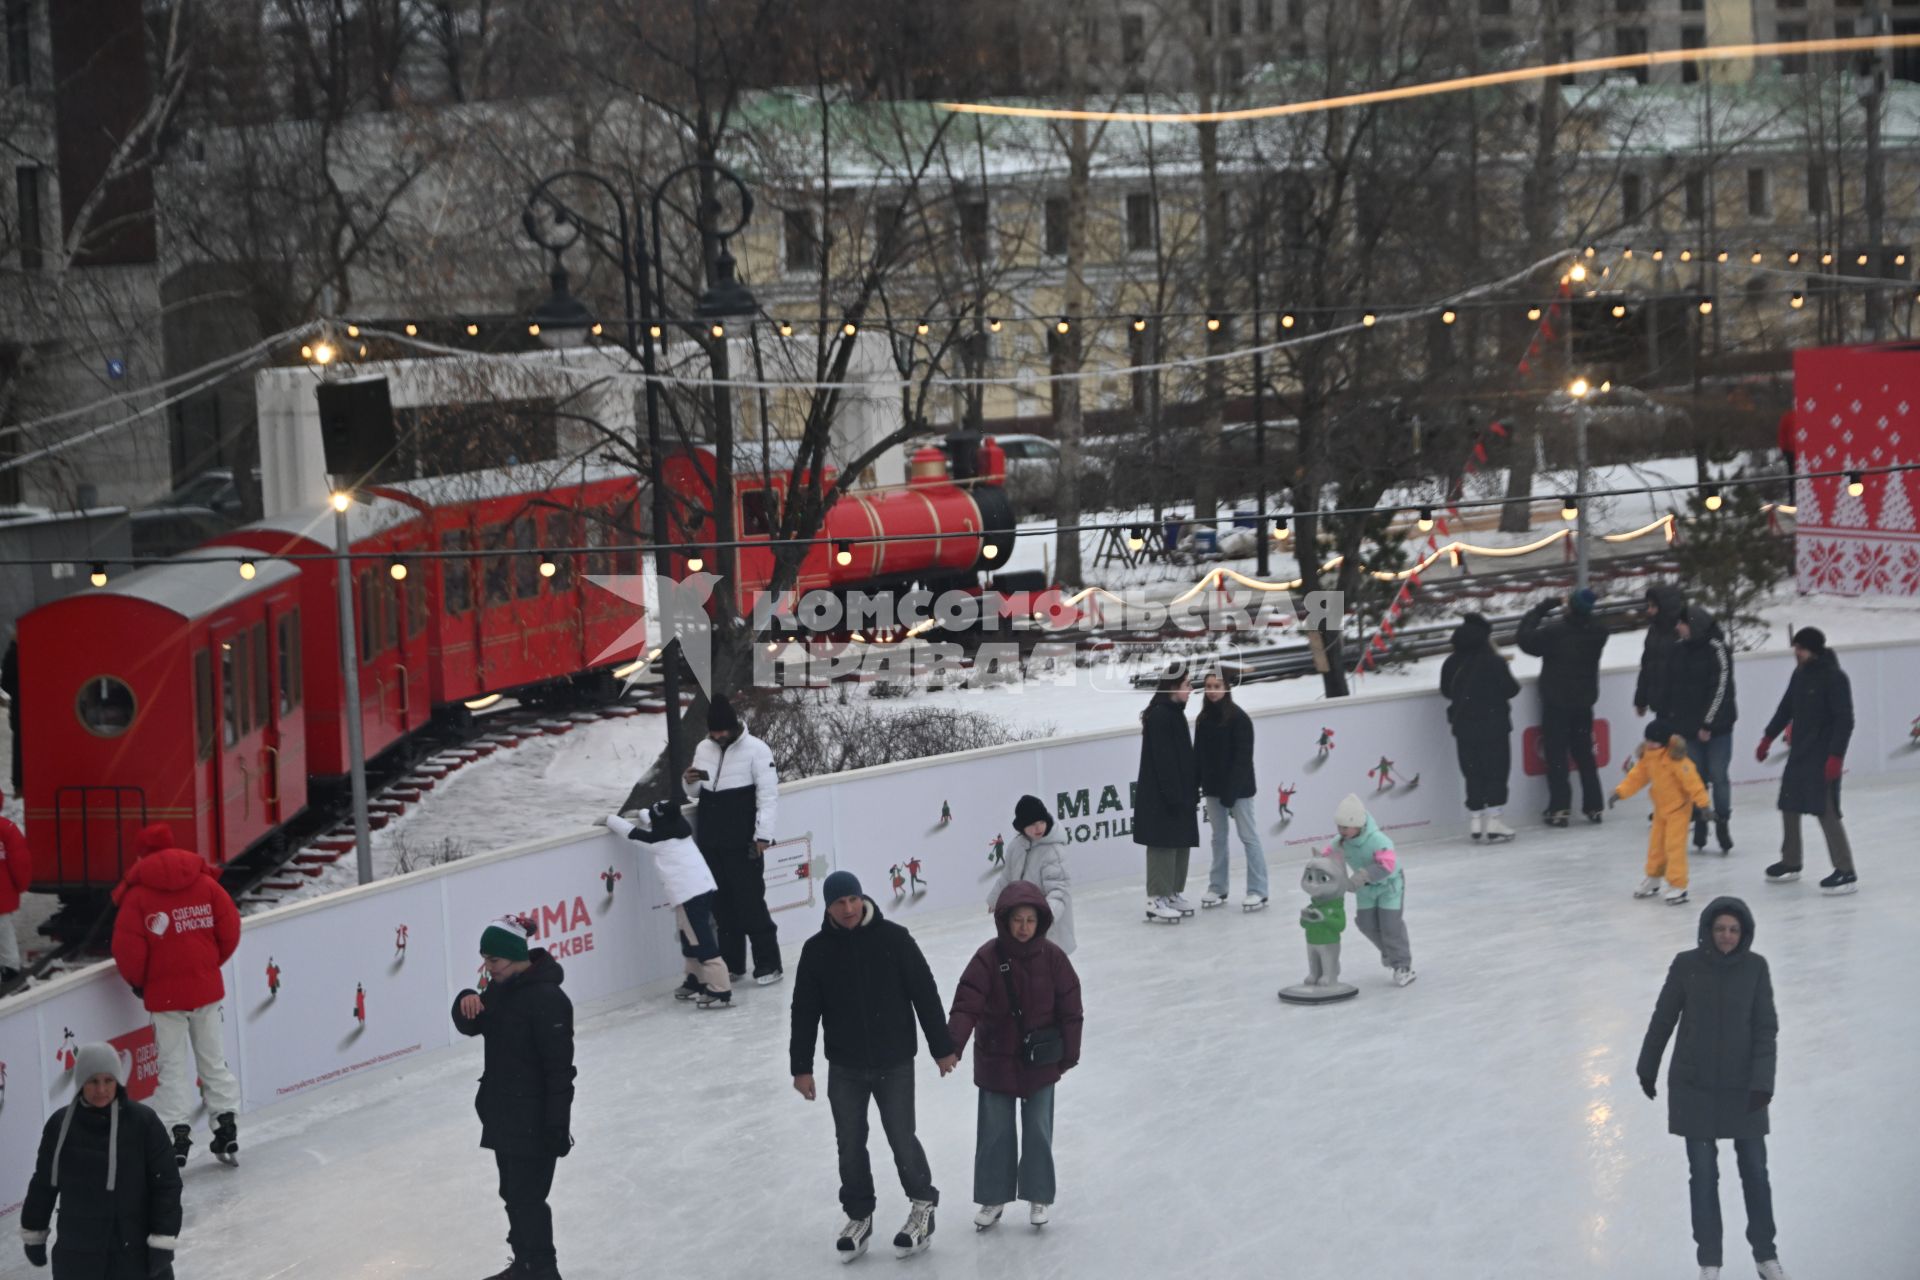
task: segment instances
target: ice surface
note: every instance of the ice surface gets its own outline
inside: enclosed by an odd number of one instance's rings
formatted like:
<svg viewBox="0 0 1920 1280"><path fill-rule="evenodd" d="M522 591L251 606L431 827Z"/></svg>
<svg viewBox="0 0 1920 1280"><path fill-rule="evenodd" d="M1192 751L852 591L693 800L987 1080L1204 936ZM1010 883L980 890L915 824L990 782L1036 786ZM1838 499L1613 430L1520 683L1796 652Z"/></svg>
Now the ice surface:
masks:
<svg viewBox="0 0 1920 1280"><path fill-rule="evenodd" d="M1362 987L1356 1001L1325 1009L1282 1007L1274 993L1305 973L1295 858L1275 860L1273 909L1208 911L1174 928L1144 925L1137 886L1081 892L1075 911L1088 1020L1083 1065L1060 1085L1057 1119L1059 1194L1052 1225L1036 1234L1020 1208L983 1236L969 1226L975 1094L968 1060L946 1081L919 1059L920 1128L944 1202L932 1251L902 1265L918 1277L1336 1277L1346 1280L1692 1277L1683 1144L1665 1132L1665 1105L1640 1096L1632 1065L1669 957L1691 944L1700 905L1722 891L1745 896L1757 915L1757 949L1771 961L1782 1027L1771 1161L1782 1259L1797 1279L1911 1276L1920 1232L1910 1201L1920 1173L1909 1097L1920 1024L1911 975L1920 969L1920 870L1909 856L1920 791L1892 782L1851 791L1848 817L1864 880L1856 897L1822 897L1823 847L1811 830L1810 879L1779 888L1760 881L1780 834L1769 794L1740 795L1734 854L1696 857L1690 907L1634 900L1646 827L1641 802L1622 804L1603 828L1524 832L1515 844L1480 850L1459 839L1408 846L1408 918L1419 981L1398 991L1356 930L1347 930L1342 973ZM843 1275L830 1253L839 1221L831 1116L791 1092L786 1057L788 987L747 988L729 1012L695 1012L659 991L636 1005L580 1017L574 1153L561 1164L554 1194L561 1263L569 1280L657 1275L716 1279ZM241 1169L219 1168L199 1148L186 1173L187 1222L178 1271L197 1280L480 1276L504 1264L504 1221L470 1101L481 1055L476 1044L245 1118ZM988 929L985 913L962 909L914 922L945 996ZM877 1124L870 1146L882 1198L875 1247L856 1269L894 1275L886 1243L907 1211ZM1722 1158L1729 1276L1746 1275L1742 1209L1730 1153ZM789 965L811 920L781 918ZM0 1226L0 1258L18 1259L17 1219ZM1205 888L1200 858L1188 895Z"/></svg>

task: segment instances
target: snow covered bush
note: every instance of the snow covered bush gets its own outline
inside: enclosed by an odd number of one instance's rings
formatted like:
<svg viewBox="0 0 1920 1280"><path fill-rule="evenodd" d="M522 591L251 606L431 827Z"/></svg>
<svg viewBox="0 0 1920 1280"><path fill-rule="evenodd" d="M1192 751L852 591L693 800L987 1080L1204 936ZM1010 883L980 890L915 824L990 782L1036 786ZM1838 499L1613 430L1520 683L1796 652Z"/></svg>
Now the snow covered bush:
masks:
<svg viewBox="0 0 1920 1280"><path fill-rule="evenodd" d="M925 705L882 710L861 699L823 704L810 699L804 691L792 689L757 702L747 716L753 732L769 744L781 779L789 780L1052 736L1050 725L1020 727L989 714Z"/></svg>

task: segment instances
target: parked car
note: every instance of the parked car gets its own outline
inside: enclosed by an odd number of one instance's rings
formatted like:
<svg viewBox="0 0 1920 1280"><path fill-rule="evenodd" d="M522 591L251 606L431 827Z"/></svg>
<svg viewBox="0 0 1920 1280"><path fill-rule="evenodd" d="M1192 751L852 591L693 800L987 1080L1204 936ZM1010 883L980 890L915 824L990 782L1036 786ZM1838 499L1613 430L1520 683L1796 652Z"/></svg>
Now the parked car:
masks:
<svg viewBox="0 0 1920 1280"><path fill-rule="evenodd" d="M227 468L211 468L181 483L167 495L151 505L166 508L205 508L232 521L245 519L244 500L233 471ZM260 472L255 468L253 475L256 492L260 482Z"/></svg>

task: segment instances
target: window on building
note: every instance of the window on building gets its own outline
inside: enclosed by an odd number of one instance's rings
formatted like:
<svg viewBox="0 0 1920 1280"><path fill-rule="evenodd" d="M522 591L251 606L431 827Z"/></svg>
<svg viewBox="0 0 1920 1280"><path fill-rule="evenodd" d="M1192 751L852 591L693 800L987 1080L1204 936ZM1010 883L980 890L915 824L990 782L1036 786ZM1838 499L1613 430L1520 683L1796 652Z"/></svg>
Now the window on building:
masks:
<svg viewBox="0 0 1920 1280"><path fill-rule="evenodd" d="M1622 218L1624 222L1631 223L1637 221L1641 216L1644 209L1644 177L1637 173L1626 173L1621 176L1620 185Z"/></svg>
<svg viewBox="0 0 1920 1280"><path fill-rule="evenodd" d="M1213 0L1190 0L1192 12L1204 35L1210 38L1215 35Z"/></svg>
<svg viewBox="0 0 1920 1280"><path fill-rule="evenodd" d="M1510 15L1512 10L1512 0L1478 0L1478 11L1481 16L1498 17L1505 17Z"/></svg>
<svg viewBox="0 0 1920 1280"><path fill-rule="evenodd" d="M964 200L959 203L960 227L963 251L970 260L979 263L990 262L991 251L989 204L983 200Z"/></svg>
<svg viewBox="0 0 1920 1280"><path fill-rule="evenodd" d="M1508 50L1512 46L1514 38L1512 32L1504 28L1491 28L1483 27L1478 31L1477 42L1480 51L1485 54L1498 54Z"/></svg>
<svg viewBox="0 0 1920 1280"><path fill-rule="evenodd" d="M791 271L818 271L820 264L820 244L813 211L806 209L788 209L783 211L784 247L784 260L786 268Z"/></svg>
<svg viewBox="0 0 1920 1280"><path fill-rule="evenodd" d="M1305 26L1305 17L1304 13L1305 5L1304 0L1287 0L1287 23L1294 28L1299 28Z"/></svg>
<svg viewBox="0 0 1920 1280"><path fill-rule="evenodd" d="M1244 13L1242 0L1224 0L1226 33L1236 37L1244 32Z"/></svg>
<svg viewBox="0 0 1920 1280"><path fill-rule="evenodd" d="M1806 40L1810 31L1806 22L1783 22L1776 22L1776 41L1786 43ZM1801 74L1807 70L1807 59L1804 53L1782 54L1779 59L1780 71L1784 74Z"/></svg>
<svg viewBox="0 0 1920 1280"><path fill-rule="evenodd" d="M1746 173L1747 189L1747 211L1749 216L1755 218L1766 218L1771 216L1772 211L1771 207L1770 176L1765 168L1749 168Z"/></svg>
<svg viewBox="0 0 1920 1280"><path fill-rule="evenodd" d="M1680 8L1682 12L1702 12L1704 9L1704 0L1680 0Z"/></svg>
<svg viewBox="0 0 1920 1280"><path fill-rule="evenodd" d="M472 605L472 559L463 556L445 558L441 563L441 571L444 609L448 614L456 616L466 613ZM445 532L440 539L441 549L449 551L466 551L470 545L468 535L463 529Z"/></svg>
<svg viewBox="0 0 1920 1280"><path fill-rule="evenodd" d="M1706 189L1704 173L1693 172L1686 175L1684 184L1685 218L1690 221L1702 221L1705 217Z"/></svg>
<svg viewBox="0 0 1920 1280"><path fill-rule="evenodd" d="M1146 52L1145 18L1141 15L1130 14L1122 16L1120 25L1121 41L1121 59L1124 66L1136 67L1144 63Z"/></svg>
<svg viewBox="0 0 1920 1280"><path fill-rule="evenodd" d="M1806 199L1807 211L1810 215L1823 215L1829 212L1827 168L1824 164L1816 162L1809 164L1807 171L1806 190Z"/></svg>
<svg viewBox="0 0 1920 1280"><path fill-rule="evenodd" d="M15 88L27 88L32 82L32 57L30 11L30 0L5 0L5 16L8 74L8 84Z"/></svg>
<svg viewBox="0 0 1920 1280"><path fill-rule="evenodd" d="M1648 33L1645 27L1627 26L1614 29L1616 55L1626 57L1644 54L1648 51ZM1627 69L1639 83L1648 82L1648 67L1641 65Z"/></svg>
<svg viewBox="0 0 1920 1280"><path fill-rule="evenodd" d="M1152 251L1155 241L1153 196L1149 193L1131 193L1126 198L1127 248L1133 252Z"/></svg>
<svg viewBox="0 0 1920 1280"><path fill-rule="evenodd" d="M16 169L16 201L19 262L22 270L31 271L40 270L43 265L44 230L43 203L43 172L38 166L21 166Z"/></svg>
<svg viewBox="0 0 1920 1280"><path fill-rule="evenodd" d="M1241 50L1236 47L1227 49L1222 55L1221 72L1223 81L1229 84L1237 84L1246 74L1244 56Z"/></svg>
<svg viewBox="0 0 1920 1280"><path fill-rule="evenodd" d="M210 758L213 751L214 723L215 715L211 657L206 649L196 650L193 660L197 758L203 761Z"/></svg>
<svg viewBox="0 0 1920 1280"><path fill-rule="evenodd" d="M1680 45L1683 50L1704 48L1706 43L1704 26L1685 26L1680 31ZM1692 59L1681 63L1681 80L1686 83L1693 83L1699 80L1701 73L1700 64Z"/></svg>
<svg viewBox="0 0 1920 1280"><path fill-rule="evenodd" d="M1615 0L1615 6L1616 12L1624 14L1634 14L1646 12L1647 0Z"/></svg>
<svg viewBox="0 0 1920 1280"><path fill-rule="evenodd" d="M1274 7L1273 0L1255 0L1254 13L1254 27L1256 32L1264 34L1272 31L1274 27Z"/></svg>
<svg viewBox="0 0 1920 1280"><path fill-rule="evenodd" d="M1064 256L1068 251L1068 201L1063 198L1048 198L1044 205L1044 248L1047 255Z"/></svg>

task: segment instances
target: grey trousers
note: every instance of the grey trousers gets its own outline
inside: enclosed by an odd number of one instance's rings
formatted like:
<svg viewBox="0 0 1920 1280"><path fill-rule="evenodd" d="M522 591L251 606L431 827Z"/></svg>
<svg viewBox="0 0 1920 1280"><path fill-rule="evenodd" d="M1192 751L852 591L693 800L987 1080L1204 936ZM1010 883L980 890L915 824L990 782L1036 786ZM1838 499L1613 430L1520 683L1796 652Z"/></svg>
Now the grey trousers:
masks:
<svg viewBox="0 0 1920 1280"><path fill-rule="evenodd" d="M1184 891L1188 878L1191 849L1149 846L1146 850L1146 892L1149 897L1170 896Z"/></svg>
<svg viewBox="0 0 1920 1280"><path fill-rule="evenodd" d="M1849 841L1840 816L1831 804L1826 812L1817 818L1826 841L1833 868L1837 871L1853 872L1855 868ZM1799 869L1803 866L1802 813L1783 811L1783 827L1782 859L1790 868Z"/></svg>
<svg viewBox="0 0 1920 1280"><path fill-rule="evenodd" d="M1357 909L1354 919L1361 933L1380 950L1383 965L1391 969L1412 968L1412 963L1409 937L1404 922L1402 909L1376 907Z"/></svg>
<svg viewBox="0 0 1920 1280"><path fill-rule="evenodd" d="M976 1155L974 1175L974 1200L981 1205L1003 1205L1018 1199L1041 1204L1055 1203L1055 1173L1052 1151L1054 1085L1049 1085L1025 1099L984 1089L978 1092ZM1021 1132L1016 1135L1016 1107Z"/></svg>

